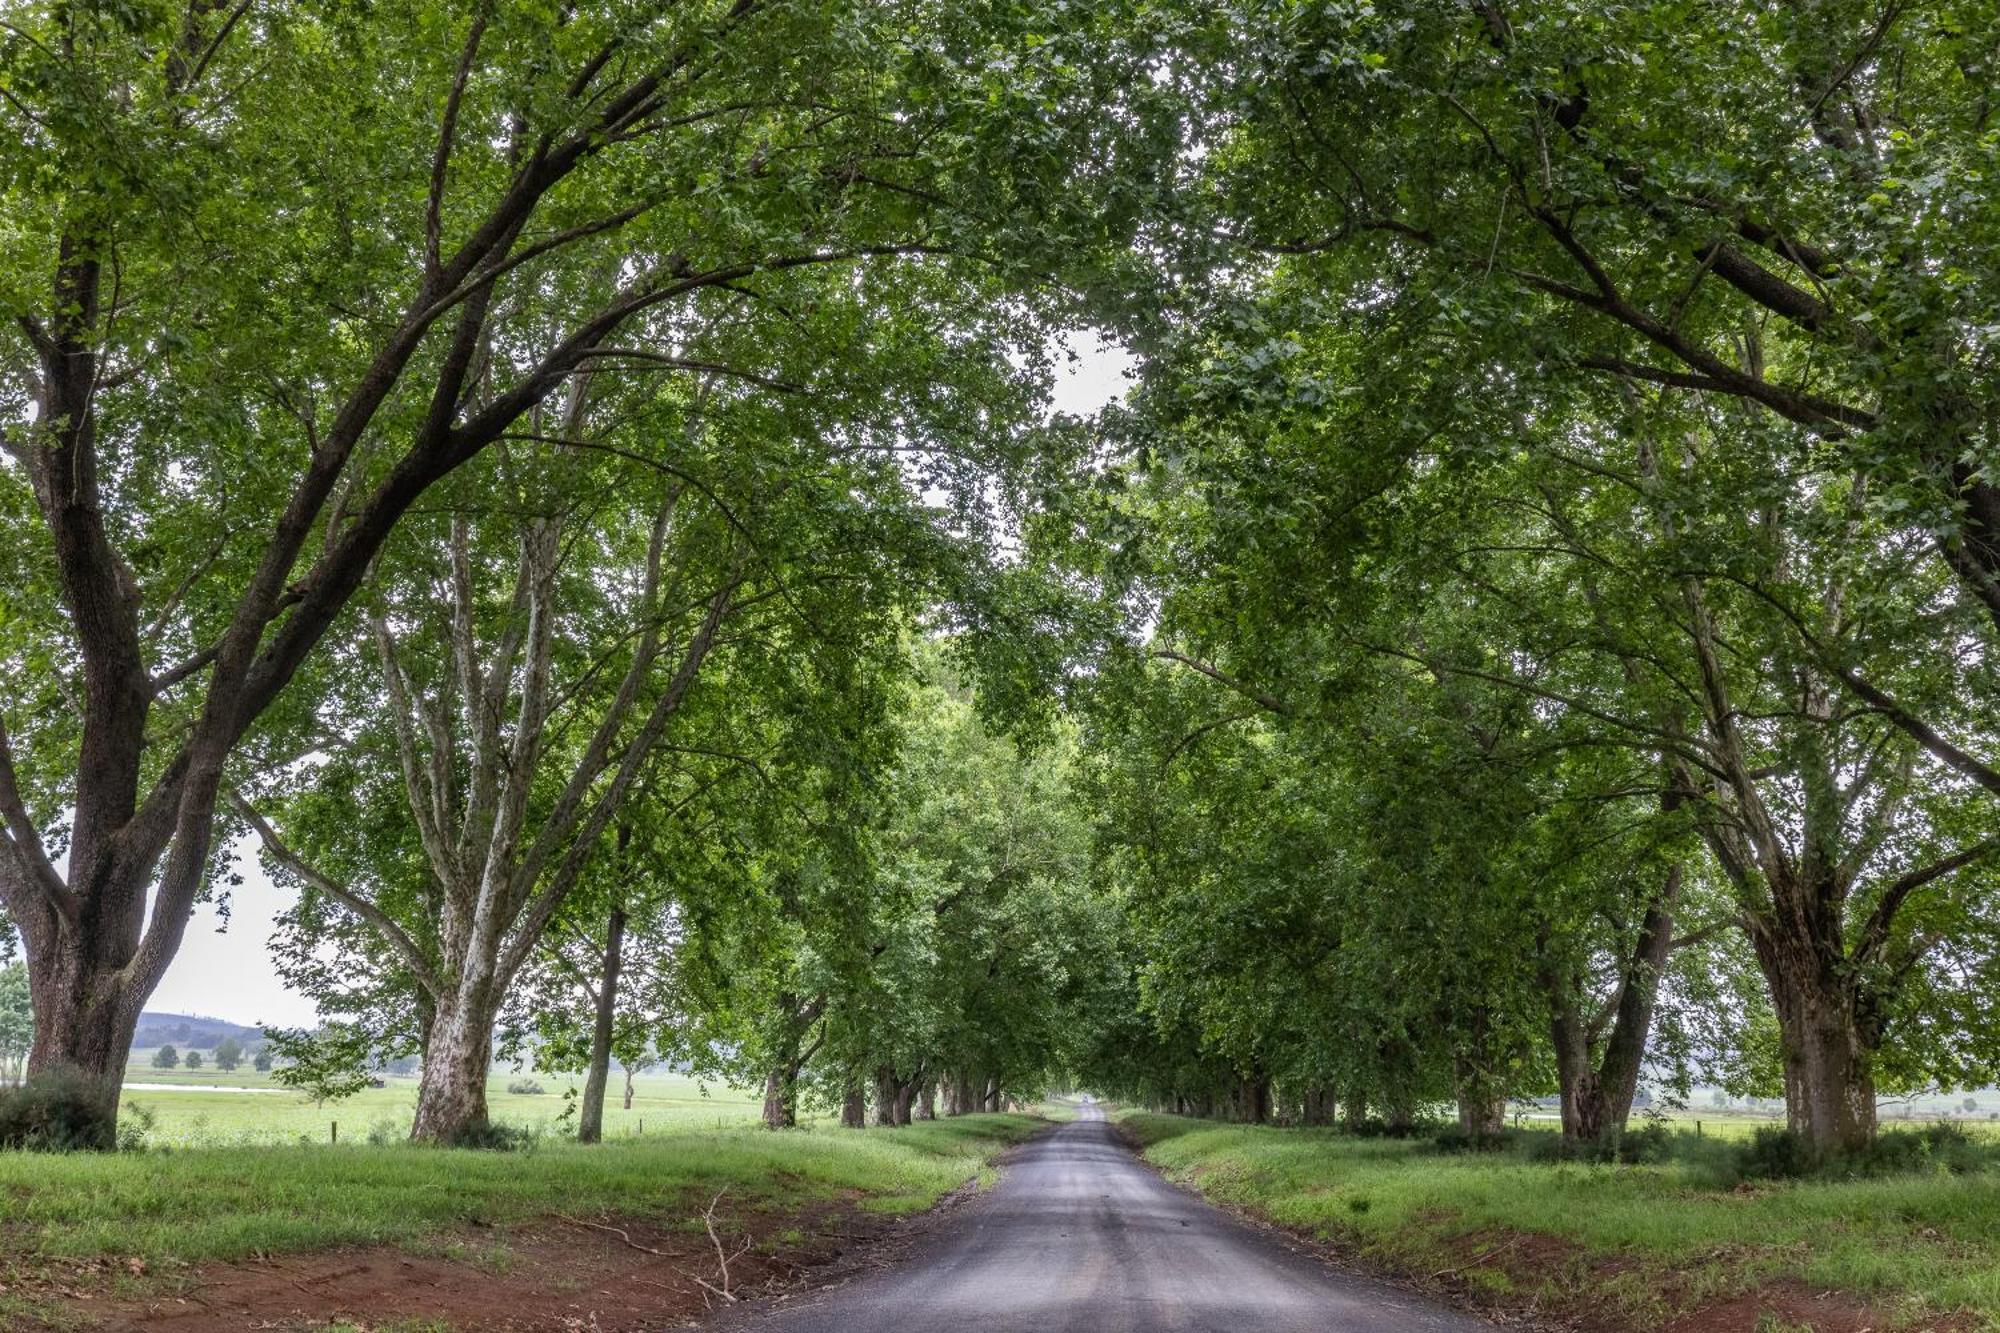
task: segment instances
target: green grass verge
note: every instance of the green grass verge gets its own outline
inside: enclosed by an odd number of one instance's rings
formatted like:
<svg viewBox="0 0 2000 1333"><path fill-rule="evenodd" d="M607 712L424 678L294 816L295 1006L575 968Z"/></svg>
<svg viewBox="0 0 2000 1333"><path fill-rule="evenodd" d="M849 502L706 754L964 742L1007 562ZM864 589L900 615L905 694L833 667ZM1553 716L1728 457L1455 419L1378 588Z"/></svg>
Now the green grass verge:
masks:
<svg viewBox="0 0 2000 1333"><path fill-rule="evenodd" d="M1446 1155L1421 1142L1357 1139L1330 1131L1218 1125L1166 1116L1131 1114L1121 1119L1163 1171L1209 1195L1419 1277L1448 1270L1453 1281L1502 1303L1615 1312L1634 1327L1653 1327L1685 1309L1787 1281L1842 1294L1905 1322L1962 1313L1987 1328L2000 1328L2000 1174L1929 1174L1717 1188L1698 1167L1539 1164L1514 1155Z"/></svg>
<svg viewBox="0 0 2000 1333"><path fill-rule="evenodd" d="M557 1141L515 1154L393 1146L233 1147L100 1155L0 1154L0 1252L26 1259L109 1255L186 1262L233 1259L350 1244L412 1243L473 1221L501 1225L555 1214L677 1215L726 1186L734 1206L782 1211L858 1194L870 1208L894 1212L916 1211L984 1172L993 1153L1032 1134L1044 1122L1021 1115L984 1115L862 1131L817 1127L774 1133L755 1128L681 1129L587 1147Z"/></svg>

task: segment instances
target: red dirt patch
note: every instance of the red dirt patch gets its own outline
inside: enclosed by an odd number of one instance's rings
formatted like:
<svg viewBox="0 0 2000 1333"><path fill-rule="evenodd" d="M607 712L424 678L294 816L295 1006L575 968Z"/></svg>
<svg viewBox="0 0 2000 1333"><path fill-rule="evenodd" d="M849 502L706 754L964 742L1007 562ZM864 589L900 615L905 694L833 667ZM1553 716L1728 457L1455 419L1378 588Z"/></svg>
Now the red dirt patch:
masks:
<svg viewBox="0 0 2000 1333"><path fill-rule="evenodd" d="M692 1231L683 1219L605 1219L625 1237L588 1225L601 1219L550 1219L523 1228L468 1230L412 1249L383 1246L322 1251L255 1262L201 1265L137 1298L105 1291L109 1271L43 1287L48 1294L66 1298L66 1309L107 1333L204 1333L311 1330L346 1320L366 1330L438 1321L452 1328L528 1333L593 1333L686 1326L710 1308L724 1307L716 1251L695 1212ZM728 1252L731 1294L749 1300L789 1291L852 1249L896 1230L896 1221L858 1211L850 1198L803 1213L717 1215L716 1227ZM772 1244L773 1237L796 1230L802 1242Z"/></svg>
<svg viewBox="0 0 2000 1333"><path fill-rule="evenodd" d="M1665 1326L1661 1333L1737 1333L1756 1329L1768 1319L1786 1328L1810 1329L1817 1333L1878 1333L1890 1329L1907 1330L1911 1333L1958 1333L1978 1326L1968 1315L1929 1319L1913 1323L1898 1323L1895 1316L1831 1292L1815 1292L1800 1284L1779 1281L1740 1297L1708 1305L1681 1316Z"/></svg>

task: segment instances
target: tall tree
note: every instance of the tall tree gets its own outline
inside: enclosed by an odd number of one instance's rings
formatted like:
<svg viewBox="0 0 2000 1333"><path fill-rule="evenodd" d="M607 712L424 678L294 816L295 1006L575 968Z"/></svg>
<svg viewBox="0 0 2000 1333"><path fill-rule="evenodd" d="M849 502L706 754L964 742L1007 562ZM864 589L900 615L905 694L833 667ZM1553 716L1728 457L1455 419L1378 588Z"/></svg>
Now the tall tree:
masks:
<svg viewBox="0 0 2000 1333"><path fill-rule="evenodd" d="M1131 204L1067 186L1135 123L1085 110L1131 99L1145 42L1107 42L1102 21L1066 22L1053 9L710 0L691 5L621 4L581 11L401 0L360 10L301 2L225 6L201 0L183 6L53 2L15 8L4 45L0 188L21 235L0 268L8 598L35 611L6 623L10 686L0 744L0 895L24 937L37 1010L36 1071L69 1064L101 1079L107 1117L138 1012L172 959L217 860L216 811L236 757L346 610L390 536L432 487L521 426L582 368L617 378L689 369L756 377L770 369L750 347L711 367L686 334L714 306L775 300L772 278L818 266L855 267L977 251L1025 273L1057 237L1071 251L1132 225Z"/></svg>

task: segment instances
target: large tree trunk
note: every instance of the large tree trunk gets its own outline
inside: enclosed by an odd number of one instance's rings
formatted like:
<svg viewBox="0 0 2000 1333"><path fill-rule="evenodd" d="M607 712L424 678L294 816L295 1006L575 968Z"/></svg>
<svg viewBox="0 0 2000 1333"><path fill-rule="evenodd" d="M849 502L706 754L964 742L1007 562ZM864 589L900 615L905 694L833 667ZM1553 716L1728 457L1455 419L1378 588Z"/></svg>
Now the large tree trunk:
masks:
<svg viewBox="0 0 2000 1333"><path fill-rule="evenodd" d="M918 1080L914 1079L899 1081L894 1089L892 1107L893 1113L891 1123L896 1126L908 1126L911 1120L911 1107L917 1091Z"/></svg>
<svg viewBox="0 0 2000 1333"><path fill-rule="evenodd" d="M893 1126L895 1122L896 1083L893 1070L886 1066L878 1066L874 1075L874 1100L877 1126Z"/></svg>
<svg viewBox="0 0 2000 1333"><path fill-rule="evenodd" d="M935 1120L937 1116L936 1100L937 1096L937 1080L928 1078L923 1084L913 1117L920 1120Z"/></svg>
<svg viewBox="0 0 2000 1333"><path fill-rule="evenodd" d="M113 1147L120 1089L137 1021L147 995L127 985L122 970L96 966L75 944L76 936L61 930L55 948L29 954L29 988L34 1018L33 1037L26 1064L27 1077L67 1073L92 1084L102 1124L78 1146Z"/></svg>
<svg viewBox="0 0 2000 1333"><path fill-rule="evenodd" d="M844 1128L859 1129L866 1126L866 1096L861 1079L857 1076L850 1076L845 1086L842 1108L841 1123Z"/></svg>
<svg viewBox="0 0 2000 1333"><path fill-rule="evenodd" d="M452 1147L477 1140L488 1126L487 1080L490 1067L494 1015L490 1004L461 999L448 1008L441 1007L426 1052L419 1089L416 1115L411 1135L413 1141Z"/></svg>
<svg viewBox="0 0 2000 1333"><path fill-rule="evenodd" d="M1825 963L1835 952L1775 937L1766 922L1763 929L1753 930L1753 942L1769 985L1780 1025L1789 1127L1817 1154L1867 1146L1875 1136L1876 1116L1873 1065L1876 1037L1862 1020L1856 986L1850 978Z"/></svg>
<svg viewBox="0 0 2000 1333"><path fill-rule="evenodd" d="M621 905L610 912L599 982L589 1064L577 1134L580 1143L601 1142L605 1098L607 1089L626 916ZM625 835L621 829L621 844Z"/></svg>
<svg viewBox="0 0 2000 1333"><path fill-rule="evenodd" d="M798 1073L798 1065L789 1065L772 1069L767 1076L762 1114L763 1125L773 1130L797 1126L797 1103L796 1092Z"/></svg>

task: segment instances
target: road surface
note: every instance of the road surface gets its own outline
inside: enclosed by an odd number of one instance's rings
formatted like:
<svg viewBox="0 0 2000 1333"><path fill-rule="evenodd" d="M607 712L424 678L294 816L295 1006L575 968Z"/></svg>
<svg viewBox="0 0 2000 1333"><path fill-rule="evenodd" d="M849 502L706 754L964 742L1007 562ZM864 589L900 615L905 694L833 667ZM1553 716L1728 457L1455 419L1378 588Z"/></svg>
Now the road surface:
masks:
<svg viewBox="0 0 2000 1333"><path fill-rule="evenodd" d="M1085 1106L1081 1118L1024 1146L989 1192L965 1205L896 1266L774 1309L747 1312L725 1326L769 1333L936 1333L940 1330L1129 1333L1225 1331L1231 1333L1467 1333L1492 1327L1376 1281L1340 1272L1164 1182L1135 1158L1095 1107Z"/></svg>

